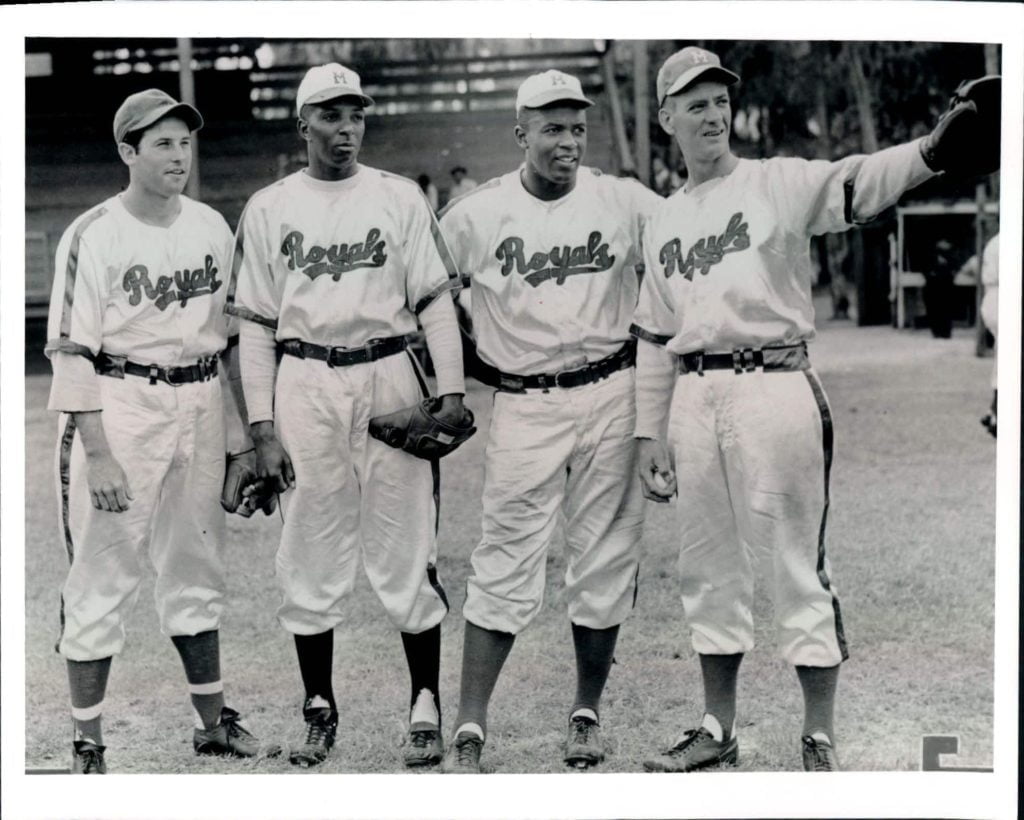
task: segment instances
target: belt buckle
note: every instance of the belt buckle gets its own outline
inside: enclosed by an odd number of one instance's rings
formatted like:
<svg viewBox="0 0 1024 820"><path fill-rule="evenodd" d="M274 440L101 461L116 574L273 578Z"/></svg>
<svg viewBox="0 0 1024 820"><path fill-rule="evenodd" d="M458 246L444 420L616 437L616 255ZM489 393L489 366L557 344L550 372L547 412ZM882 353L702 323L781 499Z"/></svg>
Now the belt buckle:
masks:
<svg viewBox="0 0 1024 820"><path fill-rule="evenodd" d="M585 357L581 357L582 359L581 363L574 367L567 367L553 374L551 377L552 385L564 389L565 386L561 383L561 378L570 376L592 369L592 363L588 362Z"/></svg>
<svg viewBox="0 0 1024 820"><path fill-rule="evenodd" d="M526 391L523 386L523 382L521 378L515 377L505 374L500 373L497 389L504 392L525 393Z"/></svg>
<svg viewBox="0 0 1024 820"><path fill-rule="evenodd" d="M184 367L176 368L169 367L165 369L164 376L164 381L168 384L176 387L186 383L183 377L181 381L177 381L172 377L172 373L177 370L179 372L184 374L188 369ZM153 377L151 368L151 378Z"/></svg>
<svg viewBox="0 0 1024 820"><path fill-rule="evenodd" d="M343 355L351 351L345 348L337 346L332 346L327 348L326 365L331 368L345 365L342 359Z"/></svg>

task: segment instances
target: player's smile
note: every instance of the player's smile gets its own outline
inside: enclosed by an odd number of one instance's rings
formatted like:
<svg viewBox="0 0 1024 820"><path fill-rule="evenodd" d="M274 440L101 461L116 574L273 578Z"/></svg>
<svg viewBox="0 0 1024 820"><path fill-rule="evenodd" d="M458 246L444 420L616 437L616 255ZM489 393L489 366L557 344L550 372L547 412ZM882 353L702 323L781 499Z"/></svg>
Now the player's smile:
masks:
<svg viewBox="0 0 1024 820"><path fill-rule="evenodd" d="M704 161L714 160L717 155L727 150L731 119L731 109L728 88L724 83L708 81L698 83L668 98L659 113L659 118L665 130L676 137L683 155L693 160Z"/></svg>
<svg viewBox="0 0 1024 820"><path fill-rule="evenodd" d="M181 193L185 186L190 172L192 156L191 135L187 123L175 117L166 117L144 132L137 149L129 156L133 176L143 188L161 197L168 197Z"/></svg>
<svg viewBox="0 0 1024 820"><path fill-rule="evenodd" d="M579 166L586 149L587 137L585 111L576 106L560 105L535 110L530 114L525 128L517 125L516 134L519 145L526 150L525 171L528 183L527 188L532 191L538 186L548 187L553 195L560 196L572 189Z"/></svg>

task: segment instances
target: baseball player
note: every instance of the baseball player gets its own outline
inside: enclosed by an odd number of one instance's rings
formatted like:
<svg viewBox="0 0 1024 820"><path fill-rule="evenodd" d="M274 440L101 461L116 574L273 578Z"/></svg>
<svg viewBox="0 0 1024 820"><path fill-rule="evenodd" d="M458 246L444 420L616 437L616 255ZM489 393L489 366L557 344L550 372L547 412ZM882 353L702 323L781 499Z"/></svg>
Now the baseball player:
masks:
<svg viewBox="0 0 1024 820"><path fill-rule="evenodd" d="M993 352L994 358L991 378L992 400L989 413L981 419L981 423L994 438L997 434L998 376L998 306L999 256L999 235L997 232L986 244L982 254L981 269L981 281L984 288L983 297L980 307L980 314L985 326L992 334L996 341Z"/></svg>
<svg viewBox="0 0 1024 820"><path fill-rule="evenodd" d="M519 169L484 184L442 210L441 223L459 268L472 281L472 326L479 357L497 385L485 459L482 538L474 552L464 611L466 620L459 713L455 734L443 764L444 772L479 772L491 692L515 638L539 612L543 597L546 553L562 518L567 548L566 594L577 662L576 693L569 717L565 762L583 768L600 762L604 756L598 704L610 669L620 625L635 601L644 502L634 474L634 349L628 330L638 291L640 221L661 199L637 182L605 176L581 165L587 142L586 97L577 78L553 69L527 78L517 91L515 138L526 159Z"/></svg>
<svg viewBox="0 0 1024 820"><path fill-rule="evenodd" d="M58 247L46 347L54 372L48 407L60 412L57 460L61 527L71 565L62 593L62 634L57 647L67 662L74 729L72 772L88 774L106 773L101 717L111 659L125 644L125 619L136 598L147 550L157 572L155 596L161 627L181 655L198 724L194 734L195 753L254 756L259 743L239 722L239 713L225 706L220 670L218 633L225 587L221 555L225 534L224 514L219 504L225 468L225 447L241 452L248 437L222 381L225 365L217 357L228 345L229 325L223 312L232 252L232 234L220 213L182 194L192 163L191 133L204 124L197 110L154 88L129 96L115 114L113 128L119 155L130 171L128 189L82 214L65 232ZM231 443L225 440L225 398L231 415Z"/></svg>
<svg viewBox="0 0 1024 820"><path fill-rule="evenodd" d="M875 216L907 190L934 176L942 123L928 138L835 162L782 158L748 161L730 152L730 87L740 79L710 51L688 46L667 59L656 76L660 123L679 144L689 174L685 187L667 200L644 230L646 271L633 330L638 340L636 435L640 438L639 473L649 499L664 501L678 493L680 592L704 679L705 713L698 727L687 730L669 750L643 763L651 771L685 771L736 761L735 702L737 671L744 653L753 647L752 601L755 557L769 562L778 642L783 657L795 667L804 694L803 765L809 771L837 770L832 711L840 662L847 658L847 647L824 539L833 448L832 420L826 396L808 358L807 343L814 335L809 237L843 230Z"/></svg>
<svg viewBox="0 0 1024 820"><path fill-rule="evenodd" d="M440 625L449 608L435 568L439 478L436 465L368 437L368 419L414 403L425 395L425 382L406 343L420 321L435 368L442 407L438 415L450 422L464 417L461 345L451 294L459 285L434 215L415 182L358 163L365 126L365 108L374 102L362 90L358 73L333 62L308 70L297 91L298 132L308 145L308 166L255 193L247 204L239 226L227 311L243 319L240 335L243 386L261 475L282 491L291 487L276 565L283 599L278 621L294 638L304 688L305 737L289 758L298 766L322 763L335 741L339 713L332 686L333 629L344 620L343 602L353 587L359 559L392 624L401 632L411 678L410 731L404 758L408 766L430 765L441 760L439 677ZM277 367L275 347L283 354Z"/></svg>

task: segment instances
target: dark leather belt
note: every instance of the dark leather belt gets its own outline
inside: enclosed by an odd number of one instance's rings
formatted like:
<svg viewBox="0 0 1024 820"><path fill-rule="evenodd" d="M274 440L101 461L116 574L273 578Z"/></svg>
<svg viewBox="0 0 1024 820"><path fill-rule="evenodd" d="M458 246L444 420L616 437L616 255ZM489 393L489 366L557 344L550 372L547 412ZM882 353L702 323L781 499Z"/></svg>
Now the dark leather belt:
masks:
<svg viewBox="0 0 1024 820"><path fill-rule="evenodd" d="M525 376L503 373L499 373L498 389L507 392L523 392L528 389L539 389L546 390L552 387L569 388L590 384L606 378L616 372L634 366L635 362L635 340L630 339L615 353L577 369L561 371L553 374L540 374Z"/></svg>
<svg viewBox="0 0 1024 820"><path fill-rule="evenodd" d="M329 367L342 367L371 362L401 352L407 348L408 339L405 335L368 340L366 344L358 348L328 347L293 339L284 340L280 345L284 354L303 359L313 359L326 362Z"/></svg>
<svg viewBox="0 0 1024 820"><path fill-rule="evenodd" d="M173 386L209 380L218 375L218 356L213 356L203 359L192 365L173 367L163 367L155 365L145 365L130 361L124 357L111 355L101 351L94 360L94 367L97 374L123 379L126 374L148 378L150 383L154 385L159 381Z"/></svg>
<svg viewBox="0 0 1024 820"><path fill-rule="evenodd" d="M734 350L730 353L707 353L700 351L677 356L677 370L679 374L696 373L701 376L705 370L732 370L737 374L762 369L766 372L796 371L809 369L810 365L806 343L801 343L797 345L759 348L742 348Z"/></svg>

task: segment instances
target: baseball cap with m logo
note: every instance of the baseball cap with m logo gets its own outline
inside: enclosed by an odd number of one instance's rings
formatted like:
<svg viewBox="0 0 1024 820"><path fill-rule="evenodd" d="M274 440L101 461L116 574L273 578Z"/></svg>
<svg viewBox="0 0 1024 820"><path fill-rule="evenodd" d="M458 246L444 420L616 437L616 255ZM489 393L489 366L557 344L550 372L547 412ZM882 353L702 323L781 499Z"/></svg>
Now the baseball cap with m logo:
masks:
<svg viewBox="0 0 1024 820"><path fill-rule="evenodd" d="M296 111L299 115L303 106L307 104L317 104L341 97L353 97L358 99L363 106L370 106L374 104L374 100L362 91L360 77L358 73L338 63L330 63L309 68L300 84L296 96Z"/></svg>
<svg viewBox="0 0 1024 820"><path fill-rule="evenodd" d="M561 71L553 69L529 76L519 87L516 100L516 115L524 108L540 108L556 102L575 102L581 107L589 107L595 103L584 95L579 79Z"/></svg>
<svg viewBox="0 0 1024 820"><path fill-rule="evenodd" d="M699 80L711 80L731 85L741 80L738 75L722 67L718 56L708 50L693 46L689 46L673 54L664 62L659 70L656 81L657 96L659 105L663 105L666 98L683 90Z"/></svg>

